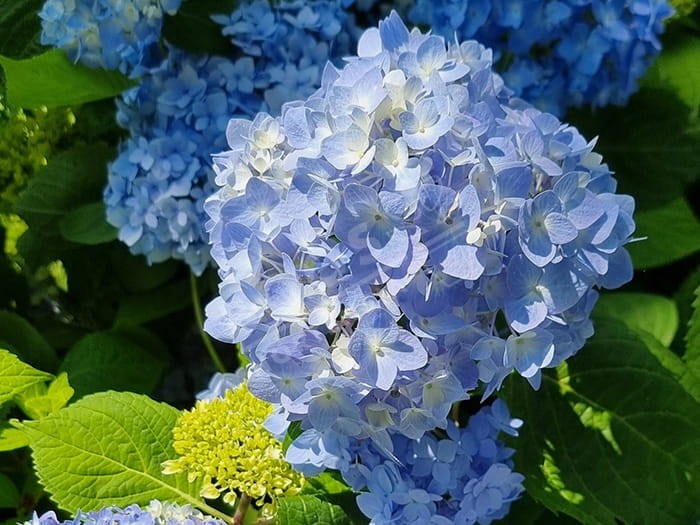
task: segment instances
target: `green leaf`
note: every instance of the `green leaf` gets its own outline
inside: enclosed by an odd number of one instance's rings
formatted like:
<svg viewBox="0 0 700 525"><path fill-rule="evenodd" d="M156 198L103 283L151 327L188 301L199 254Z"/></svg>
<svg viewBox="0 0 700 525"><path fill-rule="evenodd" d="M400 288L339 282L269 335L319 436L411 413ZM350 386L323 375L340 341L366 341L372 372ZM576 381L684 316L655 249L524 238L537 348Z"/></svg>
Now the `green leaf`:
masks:
<svg viewBox="0 0 700 525"><path fill-rule="evenodd" d="M47 387L43 384L36 385L26 390L17 396L17 402L20 407L27 416L32 419L40 419L56 412L64 407L73 396L74 391L68 382L67 374L63 373L59 373L53 382Z"/></svg>
<svg viewBox="0 0 700 525"><path fill-rule="evenodd" d="M106 221L106 213L104 201L100 201L84 205L71 211L62 218L59 223L59 229L61 234L66 240L81 244L95 245L105 243L117 239L117 229Z"/></svg>
<svg viewBox="0 0 700 525"><path fill-rule="evenodd" d="M40 21L37 13L42 7L44 0L0 0L0 54L14 58L24 58L42 50L39 42L40 26Z"/></svg>
<svg viewBox="0 0 700 525"><path fill-rule="evenodd" d="M121 303L116 318L116 327L143 324L165 316L183 309L191 304L189 281L182 280L145 293L126 297Z"/></svg>
<svg viewBox="0 0 700 525"><path fill-rule="evenodd" d="M114 155L114 149L98 142L94 144L79 146L52 156L48 165L35 175L16 203L15 210L30 226L30 230L35 229L58 233L58 224L63 216L81 206L101 199L102 192L106 181L106 164Z"/></svg>
<svg viewBox="0 0 700 525"><path fill-rule="evenodd" d="M0 508L18 508L20 501L20 495L15 485L9 477L1 473L0 474Z"/></svg>
<svg viewBox="0 0 700 525"><path fill-rule="evenodd" d="M67 372L77 398L96 392L108 390L120 390L141 393L150 393L157 386L164 368L164 363L153 356L149 350L137 344L127 336L110 332L96 332L88 335L77 342L68 352L60 368L61 371Z"/></svg>
<svg viewBox="0 0 700 525"><path fill-rule="evenodd" d="M6 423L0 423L0 452L15 450L29 445L30 440L24 432L10 426Z"/></svg>
<svg viewBox="0 0 700 525"><path fill-rule="evenodd" d="M118 243L110 253L110 257L115 276L130 293L138 293L150 291L161 286L171 279L183 265L179 261L171 260L149 265L144 257L138 257L131 254L123 243Z"/></svg>
<svg viewBox="0 0 700 525"><path fill-rule="evenodd" d="M298 496L286 498L280 498L277 503L277 525L353 525L345 512L340 506L332 504L317 497L308 496Z"/></svg>
<svg viewBox="0 0 700 525"><path fill-rule="evenodd" d="M206 513L221 517L221 513L203 504L197 494L197 486L188 483L186 474L165 476L161 472L161 463L176 456L172 448L172 431L179 413L175 408L152 400L145 396L131 393L104 392L88 396L44 419L22 423L30 438L35 469L40 481L59 507L71 513L95 510L108 505L126 506L134 503L144 505L155 499L193 505Z"/></svg>
<svg viewBox="0 0 700 525"><path fill-rule="evenodd" d="M0 346L8 347L24 361L42 370L54 371L59 363L55 352L37 330L27 321L15 313L0 310Z"/></svg>
<svg viewBox="0 0 700 525"><path fill-rule="evenodd" d="M133 82L120 73L98 69L91 69L81 65L71 63L62 50L52 49L40 55L26 59L16 60L0 55L0 66L4 68L6 79L6 92L8 104L12 106L33 109L41 106L54 107L79 104L115 96L132 86Z"/></svg>
<svg viewBox="0 0 700 525"><path fill-rule="evenodd" d="M52 375L38 370L23 362L14 354L6 350L0 348L0 405L4 404L34 385L43 383L51 379Z"/></svg>
<svg viewBox="0 0 700 525"><path fill-rule="evenodd" d="M692 304L693 309L693 313L688 325L688 331L686 335L686 351L684 355L684 359L690 368L700 375L700 286L695 291L695 298Z"/></svg>
<svg viewBox="0 0 700 525"><path fill-rule="evenodd" d="M633 259L635 268L641 269L661 266L675 261L700 251L700 223L684 197L679 197L650 210L640 211L634 215L637 226L635 237L646 237L645 240L628 244L627 247Z"/></svg>
<svg viewBox="0 0 700 525"><path fill-rule="evenodd" d="M694 111L696 117L700 104L700 69L698 65L700 61L700 38L686 31L675 31L665 35L663 51L646 73L642 85L657 88L671 88L685 104Z"/></svg>
<svg viewBox="0 0 700 525"><path fill-rule="evenodd" d="M230 56L234 50L230 40L222 35L222 26L216 23L209 17L213 14L230 14L237 5L237 0L185 0L175 16L165 16L163 28L163 36L171 43L177 47L198 54L217 54L225 56Z"/></svg>
<svg viewBox="0 0 700 525"><path fill-rule="evenodd" d="M595 309L596 315L615 319L622 322L635 331L644 331L651 334L667 348L673 340L679 324L678 308L673 300L660 295L642 293L622 292L602 293Z"/></svg>
<svg viewBox="0 0 700 525"><path fill-rule="evenodd" d="M590 525L613 525L617 523L678 525L692 523L697 519L697 503L700 493L700 404L687 393L672 373L665 369L643 340L623 325L615 322L597 322L595 335L582 350L554 373L545 373L540 392L535 392L521 377L509 382L504 393L513 414L527 421L519 437L514 440L516 469L526 476L525 485L530 495L554 512L564 512Z"/></svg>

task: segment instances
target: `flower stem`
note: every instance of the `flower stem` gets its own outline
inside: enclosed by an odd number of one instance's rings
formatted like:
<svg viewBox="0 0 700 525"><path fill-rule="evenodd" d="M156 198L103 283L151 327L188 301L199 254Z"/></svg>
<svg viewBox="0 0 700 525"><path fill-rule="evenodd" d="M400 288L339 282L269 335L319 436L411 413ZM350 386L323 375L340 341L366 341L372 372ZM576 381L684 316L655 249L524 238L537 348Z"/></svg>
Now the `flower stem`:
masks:
<svg viewBox="0 0 700 525"><path fill-rule="evenodd" d="M248 508L250 504L250 498L246 493L242 493L237 507L231 522L234 525L242 525Z"/></svg>
<svg viewBox="0 0 700 525"><path fill-rule="evenodd" d="M202 309L198 292L196 278L194 274L190 272L190 287L193 306L195 317L202 342L207 350L212 361L219 372L226 372L226 368L216 351L210 338L203 329L203 322Z"/></svg>

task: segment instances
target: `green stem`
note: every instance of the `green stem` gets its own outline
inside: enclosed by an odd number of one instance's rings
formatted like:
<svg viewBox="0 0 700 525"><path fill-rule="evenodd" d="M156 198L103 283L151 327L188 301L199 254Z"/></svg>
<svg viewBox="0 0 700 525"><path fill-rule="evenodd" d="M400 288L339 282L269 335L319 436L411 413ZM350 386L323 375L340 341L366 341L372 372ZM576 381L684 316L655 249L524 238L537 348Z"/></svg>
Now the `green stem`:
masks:
<svg viewBox="0 0 700 525"><path fill-rule="evenodd" d="M200 509L203 513L216 518L220 519L226 523L230 523L231 517L201 501L199 501L193 505Z"/></svg>
<svg viewBox="0 0 700 525"><path fill-rule="evenodd" d="M234 525L242 525L245 518L246 513L250 504L250 498L246 493L242 493L237 507L231 522Z"/></svg>
<svg viewBox="0 0 700 525"><path fill-rule="evenodd" d="M192 301L196 320L201 338L205 347L207 350L212 361L219 372L226 372L226 368L216 351L209 337L203 329L203 322L202 309L198 292L196 278L194 274L190 272L190 285Z"/></svg>

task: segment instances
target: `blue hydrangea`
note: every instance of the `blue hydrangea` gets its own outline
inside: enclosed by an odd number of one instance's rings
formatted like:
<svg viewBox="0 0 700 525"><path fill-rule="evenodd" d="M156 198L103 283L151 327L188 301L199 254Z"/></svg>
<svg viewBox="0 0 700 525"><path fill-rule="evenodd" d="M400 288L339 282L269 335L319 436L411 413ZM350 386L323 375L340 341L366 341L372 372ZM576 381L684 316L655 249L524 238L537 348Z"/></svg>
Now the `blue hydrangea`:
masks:
<svg viewBox="0 0 700 525"><path fill-rule="evenodd" d="M128 245L132 253L145 255L151 264L170 258L183 260L199 275L210 262L205 230L204 199L214 192L211 155L226 149L226 125L232 116L251 116L262 110L278 112L283 101L308 96L320 86L322 69L328 59L340 60L357 40L354 22L341 8L338 0L320 0L313 2L280 2L272 6L266 1L257 0L252 3L241 3L231 15L214 17L226 24L223 30L240 49L234 57L193 56L172 47L163 63L143 78L140 85L125 93L118 101L118 121L131 135L120 147L119 156L109 167L108 184L104 194L108 221L119 229L119 238ZM268 159L260 158L256 162L262 170Z"/></svg>
<svg viewBox="0 0 700 525"><path fill-rule="evenodd" d="M72 60L93 68L102 68L119 71L137 78L161 62L162 55L159 43L164 14L175 15L183 0L125 0L117 2L113 0L47 0L39 13L42 27L41 43L64 50Z"/></svg>
<svg viewBox="0 0 700 525"><path fill-rule="evenodd" d="M625 247L634 230L632 197L615 194L616 181L593 147L576 129L516 98L492 68L492 52L475 41L447 44L442 37L408 30L395 12L361 36L357 52L341 69L330 65L323 72L321 88L307 99L284 104L280 118L261 112L253 120L233 118L226 129L229 150L215 156L217 191L205 202L212 250L221 278L218 297L207 306L205 329L220 340L239 344L251 363L248 386L253 394L275 405L267 427L281 437L293 422L303 431L290 445L286 458L306 475L330 468L346 472L364 442L394 466L383 468L381 478L393 477L391 493L405 488L397 442L422 440L436 429L450 428L450 408L482 387L487 397L514 371L539 388L543 369L556 366L579 350L593 331L590 316L599 288L618 287L632 278L632 264ZM459 519L470 524L474 505L485 512L501 505L478 498L497 486L517 487L509 473L498 467L462 489L472 498ZM395 511L374 498L368 508L389 520ZM503 491L502 502L509 501L510 489ZM431 505L420 495L420 505Z"/></svg>
<svg viewBox="0 0 700 525"><path fill-rule="evenodd" d="M222 520L203 515L200 511L194 509L189 505L180 505L173 503L152 500L150 504L144 507L134 504L122 509L116 506L108 506L98 511L86 512L79 511L74 518L62 521L57 518L55 512L49 511L39 516L34 512L32 520L25 522L24 525L112 525L116 523L123 525L224 525Z"/></svg>
<svg viewBox="0 0 700 525"><path fill-rule="evenodd" d="M568 107L581 105L604 106L610 104L623 105L637 88L637 82L660 50L659 37L665 27L663 23L673 12L667 0L549 0L538 2L523 0L413 0L408 17L413 23L426 25L435 33L450 39L456 34L459 39L475 38L484 45L492 47L497 55L497 68L502 74L507 84L516 94L541 109L562 115Z"/></svg>

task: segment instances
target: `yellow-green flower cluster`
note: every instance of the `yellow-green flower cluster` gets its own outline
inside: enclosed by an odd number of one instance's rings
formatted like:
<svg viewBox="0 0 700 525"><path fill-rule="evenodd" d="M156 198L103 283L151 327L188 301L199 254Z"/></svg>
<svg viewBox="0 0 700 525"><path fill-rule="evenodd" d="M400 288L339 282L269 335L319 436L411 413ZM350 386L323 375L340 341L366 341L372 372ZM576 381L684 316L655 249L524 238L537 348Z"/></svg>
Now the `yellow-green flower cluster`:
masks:
<svg viewBox="0 0 700 525"><path fill-rule="evenodd" d="M9 111L0 101L0 202L14 202L18 194L26 185L29 178L47 163L47 157L59 142L71 129L75 122L75 116L69 108L58 108L49 110L45 107L30 111L19 110Z"/></svg>
<svg viewBox="0 0 700 525"><path fill-rule="evenodd" d="M248 390L247 385L243 384L233 390L228 390L223 398L199 401L192 410L183 412L174 429L174 448L179 458L167 461L162 465L166 474L186 472L190 483L202 477L203 485L200 494L206 498L216 498L222 495L225 502L232 504L240 494L245 494L261 505L266 497L273 499L298 493L303 483L303 476L295 471L283 458L281 444L263 427L263 423L272 410L271 405L254 397Z"/></svg>

